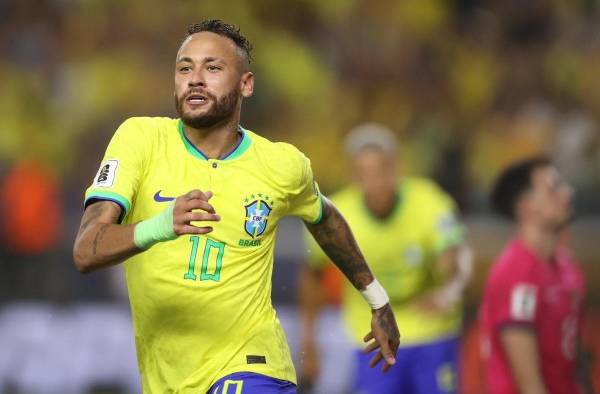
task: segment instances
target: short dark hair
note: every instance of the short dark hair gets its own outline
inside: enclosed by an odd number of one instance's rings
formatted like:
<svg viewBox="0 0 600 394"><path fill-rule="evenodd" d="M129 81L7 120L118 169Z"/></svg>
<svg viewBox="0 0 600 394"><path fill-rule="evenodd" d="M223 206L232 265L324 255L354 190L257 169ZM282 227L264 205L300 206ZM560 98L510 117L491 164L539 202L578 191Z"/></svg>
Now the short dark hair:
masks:
<svg viewBox="0 0 600 394"><path fill-rule="evenodd" d="M535 170L541 167L551 166L551 162L547 157L539 156L520 161L510 166L502 172L496 181L491 194L491 199L493 207L497 212L506 217L513 220L516 218L515 211L516 205L520 197L532 187L532 175Z"/></svg>
<svg viewBox="0 0 600 394"><path fill-rule="evenodd" d="M189 26L187 30L186 38L196 33L203 32L211 32L228 38L233 41L238 48L245 54L248 63L252 61L251 52L253 47L249 40L241 34L240 29L234 26L217 19L205 20L200 23L197 23Z"/></svg>

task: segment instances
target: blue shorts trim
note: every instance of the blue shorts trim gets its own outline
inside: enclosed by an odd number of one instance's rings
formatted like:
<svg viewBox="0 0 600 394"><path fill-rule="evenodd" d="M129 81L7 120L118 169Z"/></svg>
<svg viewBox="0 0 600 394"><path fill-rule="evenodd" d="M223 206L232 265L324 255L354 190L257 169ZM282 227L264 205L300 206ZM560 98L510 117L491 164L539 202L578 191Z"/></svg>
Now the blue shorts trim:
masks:
<svg viewBox="0 0 600 394"><path fill-rule="evenodd" d="M385 374L381 371L382 363L374 368L369 368L368 364L375 353L366 354L361 350L356 350L357 366L356 383L355 388L357 393L364 394L395 394L400 393L423 394L454 394L458 392L458 361L459 338L450 338L430 343L405 347L401 346L398 352L395 365Z"/></svg>
<svg viewBox="0 0 600 394"><path fill-rule="evenodd" d="M211 388L207 394L297 394L297 389L296 385L288 381L278 379L264 375L248 372L240 372L228 375L218 380Z"/></svg>

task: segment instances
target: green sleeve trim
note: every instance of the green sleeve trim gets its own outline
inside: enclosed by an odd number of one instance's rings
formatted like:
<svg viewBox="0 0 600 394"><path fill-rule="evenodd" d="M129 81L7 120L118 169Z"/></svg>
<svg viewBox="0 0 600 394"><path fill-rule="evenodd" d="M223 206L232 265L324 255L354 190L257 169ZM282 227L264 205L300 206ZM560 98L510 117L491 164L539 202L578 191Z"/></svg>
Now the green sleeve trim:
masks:
<svg viewBox="0 0 600 394"><path fill-rule="evenodd" d="M130 211L131 205L128 199L117 193L108 191L101 191L95 190L87 193L85 199L84 208L88 206L92 201L99 200L112 201L116 203L121 207L122 211L119 221L119 223L123 221Z"/></svg>
<svg viewBox="0 0 600 394"><path fill-rule="evenodd" d="M310 223L313 224L318 224L322 221L324 212L324 205L323 198L322 194L319 194L319 199L320 205L319 214L316 220Z"/></svg>

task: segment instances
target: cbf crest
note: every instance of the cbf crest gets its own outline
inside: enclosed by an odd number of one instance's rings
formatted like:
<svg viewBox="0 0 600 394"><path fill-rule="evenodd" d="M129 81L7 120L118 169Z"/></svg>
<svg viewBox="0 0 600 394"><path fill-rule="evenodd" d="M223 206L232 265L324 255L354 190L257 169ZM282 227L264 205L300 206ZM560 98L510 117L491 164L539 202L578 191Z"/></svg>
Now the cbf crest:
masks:
<svg viewBox="0 0 600 394"><path fill-rule="evenodd" d="M246 205L245 204L246 216L244 226L246 232L253 238L255 238L263 234L267 228L268 218L272 210L273 200L268 196L263 196L262 192L245 199Z"/></svg>

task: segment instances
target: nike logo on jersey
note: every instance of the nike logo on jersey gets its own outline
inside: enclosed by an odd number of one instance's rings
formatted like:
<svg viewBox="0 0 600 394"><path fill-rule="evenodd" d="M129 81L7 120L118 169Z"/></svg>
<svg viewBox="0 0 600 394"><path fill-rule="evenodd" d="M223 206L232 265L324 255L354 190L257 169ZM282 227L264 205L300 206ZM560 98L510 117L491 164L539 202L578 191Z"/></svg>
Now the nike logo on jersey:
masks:
<svg viewBox="0 0 600 394"><path fill-rule="evenodd" d="M175 197L169 197L161 196L160 194L162 190L158 190L154 195L154 200L157 202L166 202L175 200Z"/></svg>

